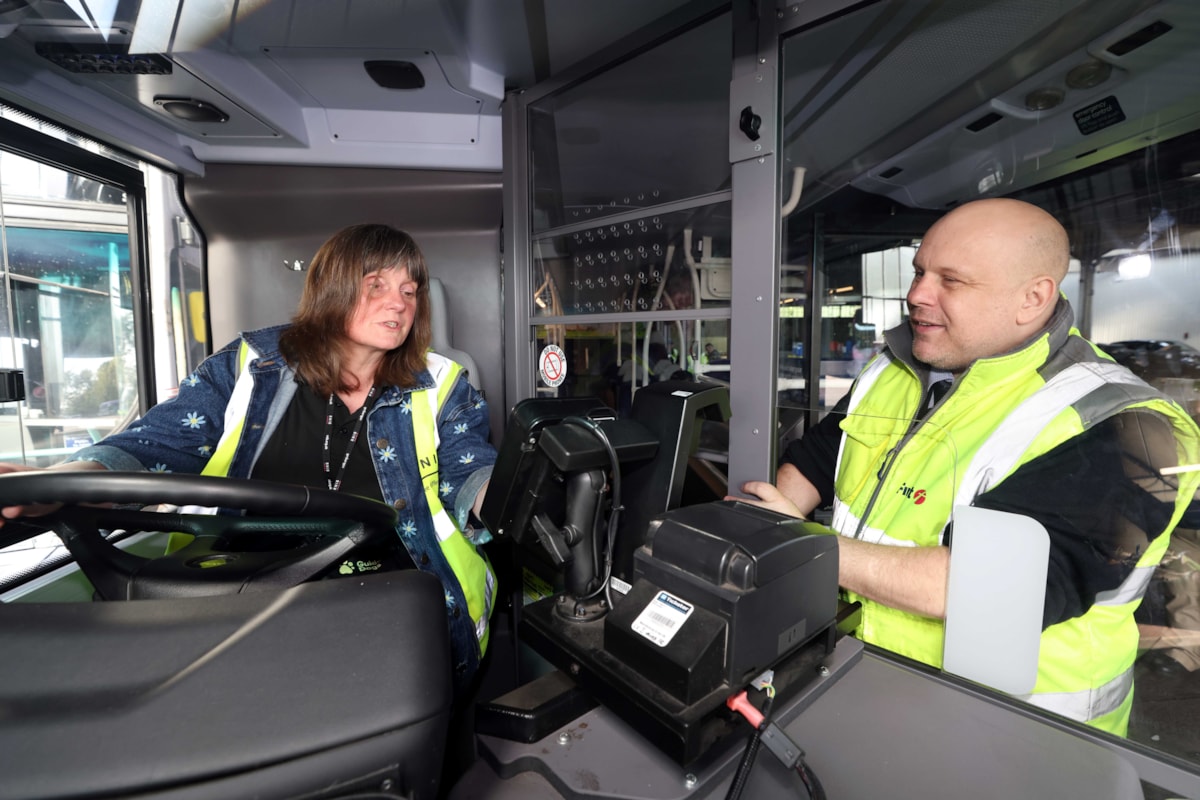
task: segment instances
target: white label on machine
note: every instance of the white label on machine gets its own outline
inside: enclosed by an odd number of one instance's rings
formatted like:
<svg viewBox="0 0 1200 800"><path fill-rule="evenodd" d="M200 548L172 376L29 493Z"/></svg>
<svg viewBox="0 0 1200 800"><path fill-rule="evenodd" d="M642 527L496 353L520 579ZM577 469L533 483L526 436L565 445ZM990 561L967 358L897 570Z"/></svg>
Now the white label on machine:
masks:
<svg viewBox="0 0 1200 800"><path fill-rule="evenodd" d="M632 630L648 639L661 647L665 647L692 613L695 606L661 590L632 623Z"/></svg>

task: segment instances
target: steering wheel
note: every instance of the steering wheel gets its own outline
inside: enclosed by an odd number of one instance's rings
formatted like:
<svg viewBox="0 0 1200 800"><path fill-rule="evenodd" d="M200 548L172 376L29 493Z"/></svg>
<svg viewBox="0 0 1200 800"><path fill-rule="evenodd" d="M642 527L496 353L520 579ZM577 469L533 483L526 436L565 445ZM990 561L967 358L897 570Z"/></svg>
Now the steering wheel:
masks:
<svg viewBox="0 0 1200 800"><path fill-rule="evenodd" d="M170 598L223 594L294 586L318 575L363 543L386 542L388 536L395 537L396 510L380 501L316 488L257 480L161 473L90 471L34 471L0 475L0 507L54 503L64 504L52 514L14 521L42 530L54 530L95 588L97 597L104 600ZM122 530L185 532L195 537L187 546L155 558L143 558L116 547L102 531ZM97 503L218 507L244 510L247 515L159 512L89 505Z"/></svg>

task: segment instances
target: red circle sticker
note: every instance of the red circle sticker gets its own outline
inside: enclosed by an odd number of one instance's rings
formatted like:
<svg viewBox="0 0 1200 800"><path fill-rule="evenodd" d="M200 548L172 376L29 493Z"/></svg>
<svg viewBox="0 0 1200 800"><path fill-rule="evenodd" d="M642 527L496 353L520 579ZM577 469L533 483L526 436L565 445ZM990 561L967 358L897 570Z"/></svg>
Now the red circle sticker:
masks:
<svg viewBox="0 0 1200 800"><path fill-rule="evenodd" d="M557 387L564 382L567 371L565 353L558 345L548 345L541 351L538 364L539 374L543 383L550 387Z"/></svg>

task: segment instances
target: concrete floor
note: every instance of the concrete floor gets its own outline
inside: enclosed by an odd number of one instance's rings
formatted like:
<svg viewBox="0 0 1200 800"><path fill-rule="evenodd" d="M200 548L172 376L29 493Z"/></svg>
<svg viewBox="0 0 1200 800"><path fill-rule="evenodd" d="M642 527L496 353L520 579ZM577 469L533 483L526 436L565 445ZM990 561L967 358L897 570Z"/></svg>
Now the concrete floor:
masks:
<svg viewBox="0 0 1200 800"><path fill-rule="evenodd" d="M1181 668L1165 672L1158 668L1162 661L1146 654L1135 665L1135 697L1128 738L1200 765L1200 671L1188 672Z"/></svg>
<svg viewBox="0 0 1200 800"><path fill-rule="evenodd" d="M1191 763L1200 765L1200 671L1193 672L1171 667L1171 663L1149 654L1143 655L1135 665L1135 699L1130 721L1129 738L1159 751L1185 759ZM1145 800L1169 800L1178 794L1147 784L1143 784Z"/></svg>

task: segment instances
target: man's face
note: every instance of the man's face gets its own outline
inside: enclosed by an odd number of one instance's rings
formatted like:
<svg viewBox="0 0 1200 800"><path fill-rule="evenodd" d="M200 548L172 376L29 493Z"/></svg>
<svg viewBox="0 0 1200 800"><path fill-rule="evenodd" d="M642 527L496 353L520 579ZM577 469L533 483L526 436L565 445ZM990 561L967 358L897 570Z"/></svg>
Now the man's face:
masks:
<svg viewBox="0 0 1200 800"><path fill-rule="evenodd" d="M1012 245L985 227L956 224L955 220L947 219L936 224L925 237L914 260L915 274L907 296L915 357L933 368L959 374L975 360L1008 352L1021 344L1027 334L1018 327L1018 316L1025 294L1025 284L1013 274L1022 271L1006 268L1005 256L1012 253Z"/></svg>

